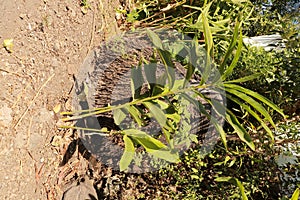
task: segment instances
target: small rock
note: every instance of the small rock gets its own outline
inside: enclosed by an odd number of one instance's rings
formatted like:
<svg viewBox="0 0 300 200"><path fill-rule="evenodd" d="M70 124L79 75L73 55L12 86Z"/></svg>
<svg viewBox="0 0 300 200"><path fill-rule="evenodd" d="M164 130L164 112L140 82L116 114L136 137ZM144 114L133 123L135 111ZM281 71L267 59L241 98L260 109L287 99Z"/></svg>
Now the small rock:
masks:
<svg viewBox="0 0 300 200"><path fill-rule="evenodd" d="M21 14L19 15L20 19L22 19L23 20L26 16L26 14Z"/></svg>
<svg viewBox="0 0 300 200"><path fill-rule="evenodd" d="M8 127L10 124L12 120L12 109L8 107L8 105L4 103L0 109L0 126Z"/></svg>
<svg viewBox="0 0 300 200"><path fill-rule="evenodd" d="M27 137L24 133L19 131L16 135L14 144L16 148L21 148L25 147L25 146L27 142Z"/></svg>
<svg viewBox="0 0 300 200"><path fill-rule="evenodd" d="M60 49L60 45L57 41L55 44L54 42L53 49L54 51L58 51Z"/></svg>

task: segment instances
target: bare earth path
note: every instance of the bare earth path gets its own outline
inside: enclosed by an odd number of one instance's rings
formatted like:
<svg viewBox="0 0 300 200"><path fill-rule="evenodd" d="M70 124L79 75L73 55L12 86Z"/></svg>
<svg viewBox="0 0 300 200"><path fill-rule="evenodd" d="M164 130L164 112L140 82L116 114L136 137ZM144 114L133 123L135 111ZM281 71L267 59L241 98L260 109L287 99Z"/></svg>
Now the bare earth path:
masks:
<svg viewBox="0 0 300 200"><path fill-rule="evenodd" d="M73 76L90 50L116 31L115 10L118 6L117 2L94 0L88 1L91 7L84 15L80 6L80 1L76 0L53 1L43 0L13 0L11 1L0 1L0 40L1 44L5 39L13 39L13 52L9 53L4 48L0 49L0 184L0 199L60 199L62 194L62 187L69 172L59 165L70 141L70 133L61 131L57 127L57 121L58 117L53 110L61 105L61 110L71 109L70 102L70 93L73 83Z"/></svg>

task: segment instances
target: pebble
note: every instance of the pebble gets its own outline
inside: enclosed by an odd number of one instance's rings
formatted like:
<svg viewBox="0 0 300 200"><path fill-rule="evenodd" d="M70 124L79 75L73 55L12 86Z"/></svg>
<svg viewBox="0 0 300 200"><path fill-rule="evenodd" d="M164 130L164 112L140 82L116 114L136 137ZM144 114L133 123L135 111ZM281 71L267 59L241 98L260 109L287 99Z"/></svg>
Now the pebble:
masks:
<svg viewBox="0 0 300 200"><path fill-rule="evenodd" d="M4 103L3 105L2 103L2 108L0 108L0 125L5 126L3 127L8 127L10 124L12 120L12 109L8 107L8 105Z"/></svg>

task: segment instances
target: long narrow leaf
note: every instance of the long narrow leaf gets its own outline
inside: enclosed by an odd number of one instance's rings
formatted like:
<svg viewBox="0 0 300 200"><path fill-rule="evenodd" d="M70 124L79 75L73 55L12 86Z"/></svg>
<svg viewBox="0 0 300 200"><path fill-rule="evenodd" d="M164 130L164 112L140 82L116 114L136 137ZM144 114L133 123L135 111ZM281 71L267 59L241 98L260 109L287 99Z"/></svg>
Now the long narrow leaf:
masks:
<svg viewBox="0 0 300 200"><path fill-rule="evenodd" d="M227 110L226 117L226 121L233 127L235 131L238 135L240 139L248 145L253 151L255 150L255 146L250 136L243 126L240 123L234 114L229 110Z"/></svg>
<svg viewBox="0 0 300 200"><path fill-rule="evenodd" d="M272 102L263 96L253 91L237 85L236 84L232 84L224 83L224 87L229 88L235 89L240 91L259 100L263 103L265 104L280 114L285 118L285 116L281 109Z"/></svg>
<svg viewBox="0 0 300 200"><path fill-rule="evenodd" d="M160 141L152 137L145 132L140 130L134 129L125 129L124 131L123 129L124 134L130 136L131 138L139 141L141 145L148 149L155 150L159 150L165 148L166 150L167 146Z"/></svg>
<svg viewBox="0 0 300 200"><path fill-rule="evenodd" d="M272 119L272 118L265 108L258 102L251 97L245 94L234 89L232 89L226 88L226 91L238 97L244 101L248 103L255 109L265 117L271 124L271 125L275 127L275 125Z"/></svg>
<svg viewBox="0 0 300 200"><path fill-rule="evenodd" d="M123 132L139 144L143 146L147 152L156 157L167 161L170 162L174 163L179 161L179 156L177 153L173 153L167 146L160 141L152 137L146 133L142 131L134 129L126 129L128 130L124 130Z"/></svg>
<svg viewBox="0 0 300 200"><path fill-rule="evenodd" d="M188 63L187 68L186 74L184 82L184 88L187 85L191 78L194 73L195 69L195 68L197 61L198 56L197 55L197 51L196 53L198 46L198 42L195 42L193 39L192 47L189 52L189 57L190 62Z"/></svg>
<svg viewBox="0 0 300 200"><path fill-rule="evenodd" d="M222 80L224 80L229 76L231 75L233 70L236 66L240 57L242 50L243 43L242 36L242 31L240 31L240 35L239 37L237 51L236 49L235 55L232 62L231 62L230 66L226 69L222 75Z"/></svg>
<svg viewBox="0 0 300 200"><path fill-rule="evenodd" d="M131 86L132 96L134 100L138 98L139 98L141 89L144 82L142 72L142 67L140 66L135 67L137 68L132 68L131 71Z"/></svg>
<svg viewBox="0 0 300 200"><path fill-rule="evenodd" d="M208 14L208 12L203 12L202 15L203 26L205 42L206 46L206 49L209 55L209 56L213 56L213 44L212 33L211 33L209 24L207 16Z"/></svg>
<svg viewBox="0 0 300 200"><path fill-rule="evenodd" d="M226 134L222 126L219 124L217 119L209 114L204 107L199 101L197 101L193 98L192 98L188 95L184 93L183 92L180 96L186 99L199 109L199 113L200 112L206 116L209 121L213 124L220 135L222 141L226 149L227 149L227 145ZM204 98L203 94L197 92L198 95L205 99L205 96ZM211 104L211 102L209 101L207 102Z"/></svg>
<svg viewBox="0 0 300 200"><path fill-rule="evenodd" d="M158 51L163 63L166 70L167 75L168 79L168 84L169 88L172 88L174 84L175 78L175 69L174 65L172 61L172 57L170 56L172 56L170 52L163 50L158 50Z"/></svg>
<svg viewBox="0 0 300 200"><path fill-rule="evenodd" d="M261 119L259 115L250 108L251 107L243 103L236 98L235 98L232 96L228 94L227 95L228 98L236 103L246 110L251 115L257 120L266 131L269 135L272 140L273 141L274 141L274 137L273 133L263 120Z"/></svg>
<svg viewBox="0 0 300 200"><path fill-rule="evenodd" d="M204 68L202 74L202 78L200 84L201 85L206 82L211 72L211 59L213 56L213 40L212 35L209 24L208 19L208 12L206 11L201 14L202 16L203 26L205 43L206 47L206 58Z"/></svg>
<svg viewBox="0 0 300 200"><path fill-rule="evenodd" d="M238 35L239 35L239 31L240 23L238 20L235 26L235 29L234 29L232 38L229 46L226 52L222 62L220 66L220 72L222 75L225 69L225 66L227 62L227 61L232 53L236 44Z"/></svg>

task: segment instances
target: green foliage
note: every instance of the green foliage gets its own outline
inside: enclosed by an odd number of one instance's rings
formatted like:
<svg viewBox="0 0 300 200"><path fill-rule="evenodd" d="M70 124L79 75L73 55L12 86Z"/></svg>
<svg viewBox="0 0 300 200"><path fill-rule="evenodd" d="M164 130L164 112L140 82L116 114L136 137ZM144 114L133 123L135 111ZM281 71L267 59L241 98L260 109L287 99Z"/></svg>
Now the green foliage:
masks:
<svg viewBox="0 0 300 200"><path fill-rule="evenodd" d="M238 39L234 35L232 43L238 44L235 55L229 67L225 68L223 74L212 83L207 83L207 79L212 76L213 70L210 58L214 52L213 49L212 34L205 15L202 14L204 35L206 39L206 48L207 52L206 56L207 60L201 75L202 78L198 86L183 87L184 85L174 87L175 81L175 73L172 55L169 50L164 47L162 42L157 34L148 29L148 34L151 40L157 49L157 52L165 68L165 79L159 84L152 85L149 79L144 83L141 82L140 76L132 76L132 86L133 101L122 105L100 108L87 114L83 114L78 117L86 117L113 110L116 124L120 124L126 117L126 112L130 112L129 113L139 126L147 124L146 119L152 116L160 125L167 141L167 146L151 136L147 133L133 129L127 129L121 130L121 134L128 136L126 144L130 145L129 149L132 149L132 143L136 145L142 145L146 151L156 157L172 162L177 162L179 156L170 152L174 151L173 147L177 145L173 137L181 137L182 133L178 130L178 126L173 127L169 124L177 124L182 120L177 120L174 116L169 113L167 108L172 107L177 117L181 118L180 114L172 102L172 99L179 99L181 96L192 103L195 103L193 99L183 94L191 90L207 101L217 112L221 114L222 110L226 110L225 116L219 116L224 118L237 134L241 140L245 142L252 150L255 150L255 146L250 136L245 128L240 122L233 112L232 112L217 102L215 106L210 99L203 94L199 93L197 89L204 88L220 88L235 96L239 99L237 102L243 104L248 104L253 110L249 113L254 115L266 130L268 130L266 123L258 116L263 116L265 121L275 126L271 117L266 110L261 104L261 102L283 115L279 108L267 99L255 92L232 83L225 83L224 87L221 80L225 81L229 77L237 63L238 58L241 51L241 33ZM149 96L145 96L141 94L136 94L136 87L134 86L139 85L147 84L150 91L157 91ZM221 135L223 142L226 148L226 134L213 118L206 113L204 113L213 123ZM122 160L133 160L132 154L125 151ZM131 162L122 163L121 169L125 169ZM147 111L146 113L141 112L140 105L143 105ZM137 73L140 68L139 66L132 72ZM218 68L218 62L214 64ZM239 31L236 28L235 34ZM159 99L165 99L161 102ZM184 83L183 79L180 83ZM139 84L135 84L138 80ZM130 138L133 142L129 142ZM195 42L195 39L190 42ZM146 118L141 117L146 115ZM225 58L228 54L226 52Z"/></svg>
<svg viewBox="0 0 300 200"><path fill-rule="evenodd" d="M197 149L188 151L182 158L180 163L176 165L172 165L167 168L160 171L160 176L172 186L175 185L177 191L173 193L172 199L247 199L280 199L283 195L278 193L281 182L279 178L280 172L275 161L276 153L272 147L268 144L256 143L258 151L250 153L247 149L246 145L236 140L229 140L227 152L220 145L211 153L204 157L200 153ZM262 135L261 138L266 137ZM192 198L196 196L197 198Z"/></svg>
<svg viewBox="0 0 300 200"><path fill-rule="evenodd" d="M295 102L299 99L300 89L300 79L298 75L300 72L300 70L297 64L300 51L296 49L290 50L285 50L278 52L274 51L270 52L267 52L262 49L253 48L249 48L248 51L244 51L235 72L234 72L232 77L233 79L237 78L241 76L245 76L253 74L263 74L260 78L243 83L243 86L265 96L273 102L274 102L282 108L284 108L285 113L291 115L297 111L293 110Z"/></svg>
<svg viewBox="0 0 300 200"><path fill-rule="evenodd" d="M198 1L168 1L160 2L148 0L137 3L127 16L128 22L133 24L137 21L145 26L164 26L174 28L193 37L189 45L178 43L173 46L162 40L155 31L147 30L147 34L155 47L151 61L140 60L140 65L133 68L131 81L132 91L132 101L122 105L112 106L101 108L67 119L71 120L112 111L116 125L123 124L129 115L139 128L145 126L151 118L157 121L162 131L159 135L153 135L136 129L134 125L113 134L122 134L125 148L120 163L120 170L125 171L136 159L136 150L140 147L156 159L160 159L176 164L160 170L160 175L177 188L173 195L175 199L195 199L199 198L214 199L264 199L287 198L277 193L281 184L280 169L274 160L279 157L280 153L277 143L280 139L275 129L277 120L285 116L282 107L287 114L294 114L298 111L287 112L288 106L299 99L299 46L299 40L298 29L290 23L283 23L287 20L277 13L262 13L258 10L248 1L220 1L216 0ZM189 115L182 106L190 103L195 104L195 97L203 98L228 123L225 128L220 126L215 118L211 117L199 104L200 110L213 124L220 134L224 146L219 145L213 152L206 156L201 155L198 147L185 153L181 158L175 147L183 143L197 143L197 136L188 134L191 128L188 119ZM265 50L243 46L243 35L249 36L275 33L284 33L284 37L290 41L286 43L287 50L266 52ZM199 92L201 88L218 89L225 90L230 105L226 107L218 102L214 103L206 95ZM186 69L185 79L175 80L175 62L180 62ZM205 58L204 69L198 70L194 67L201 62L193 59L199 56L201 47L206 49L205 55L200 58ZM186 86L193 74L201 75L201 79L197 86ZM166 72L160 77L155 77L153 73L158 67L158 63L162 63ZM279 129L284 136L290 136L287 130L291 130L295 136L298 130L293 129L293 125L288 124L283 130ZM178 54L183 49L187 50L187 58L178 58ZM145 85L149 92L141 93L140 85ZM143 67L146 73L145 80L140 79ZM292 198L296 199L300 190L296 190ZM191 92L195 95L192 99L185 93ZM220 71L219 76L214 73ZM295 169L300 166L291 166ZM225 110L225 115L220 114Z"/></svg>

